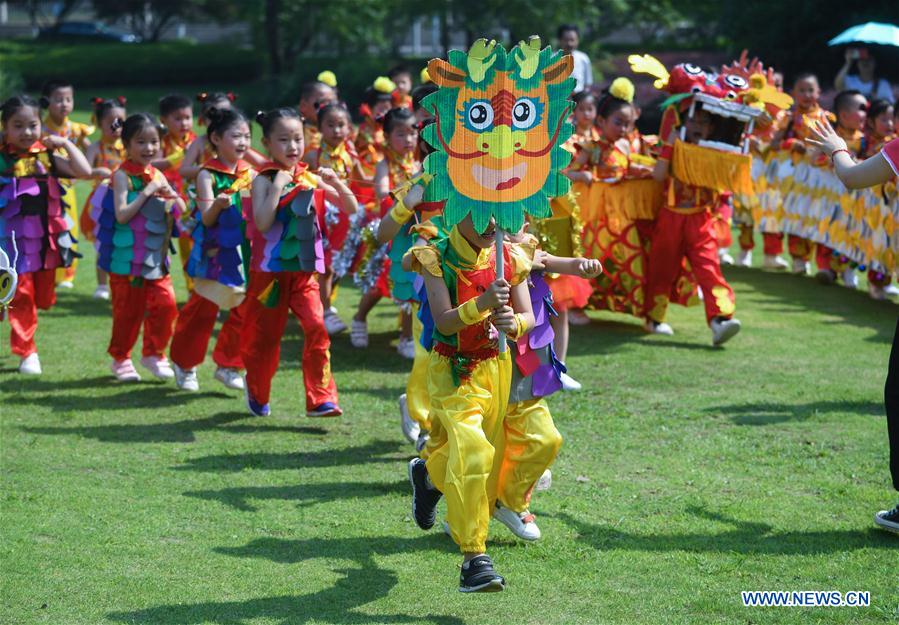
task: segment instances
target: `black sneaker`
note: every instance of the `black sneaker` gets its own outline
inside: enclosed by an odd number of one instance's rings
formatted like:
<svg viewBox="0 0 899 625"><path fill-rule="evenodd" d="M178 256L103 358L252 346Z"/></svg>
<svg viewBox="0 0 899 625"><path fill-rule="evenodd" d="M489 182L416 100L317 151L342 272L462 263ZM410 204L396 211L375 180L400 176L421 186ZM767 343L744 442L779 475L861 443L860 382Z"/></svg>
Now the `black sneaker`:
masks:
<svg viewBox="0 0 899 625"><path fill-rule="evenodd" d="M485 554L473 558L466 564L462 566L459 590L464 593L479 592L497 592L505 589L505 579L494 570L490 557Z"/></svg>
<svg viewBox="0 0 899 625"><path fill-rule="evenodd" d="M428 485L426 461L419 458L414 458L409 463L408 472L413 491L412 504L413 516L418 526L424 530L430 529L436 521L436 507L442 495L440 491Z"/></svg>
<svg viewBox="0 0 899 625"><path fill-rule="evenodd" d="M888 531L899 533L899 504L891 510L878 512L875 516L874 520L877 525Z"/></svg>

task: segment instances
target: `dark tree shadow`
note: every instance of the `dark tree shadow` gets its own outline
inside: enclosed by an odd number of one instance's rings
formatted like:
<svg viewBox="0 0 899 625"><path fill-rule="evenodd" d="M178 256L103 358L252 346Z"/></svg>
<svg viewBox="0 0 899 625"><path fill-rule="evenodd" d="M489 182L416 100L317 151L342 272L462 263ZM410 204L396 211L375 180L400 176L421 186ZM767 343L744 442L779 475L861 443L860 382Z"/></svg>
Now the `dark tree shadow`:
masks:
<svg viewBox="0 0 899 625"><path fill-rule="evenodd" d="M189 460L184 464L172 468L181 471L214 472L237 472L249 469L274 470L293 470L314 467L328 467L362 465L374 463L393 463L407 458L409 454L396 455L398 450L405 450L405 441L391 440L379 440L362 445L344 448L330 448L312 452L276 453L259 452L255 453L213 455Z"/></svg>
<svg viewBox="0 0 899 625"><path fill-rule="evenodd" d="M409 484L406 480L390 483L376 482L372 483L352 482L342 482L307 484L301 484L292 486L242 487L213 490L189 491L182 495L207 500L216 501L239 510L254 512L258 509L250 501L264 500L296 501L298 506L333 501L339 499L368 499L387 495L408 494Z"/></svg>
<svg viewBox="0 0 899 625"><path fill-rule="evenodd" d="M762 425L768 425L790 421L804 421L815 417L820 414L835 413L850 413L860 415L880 417L884 416L884 407L882 402L864 401L841 401L821 401L802 404L785 404L770 402L763 402L715 406L705 409L709 413L720 414L726 416L735 424L755 426Z"/></svg>
<svg viewBox="0 0 899 625"><path fill-rule="evenodd" d="M598 551L622 550L656 552L683 551L698 553L724 553L733 552L750 555L807 555L834 554L875 547L886 547L895 548L897 541L885 532L874 529L858 530L796 531L773 531L771 526L765 523L735 519L722 514L708 511L700 507L689 507L688 512L702 518L731 525L733 529L715 533L673 534L656 531L645 534L632 534L608 527L579 520L567 513L560 513L556 516L575 530L579 540L588 544Z"/></svg>
<svg viewBox="0 0 899 625"><path fill-rule="evenodd" d="M209 431L219 431L231 433L280 432L319 435L327 434L327 430L319 427L290 426L257 424L227 425L233 422L253 418L244 413L222 413L210 417L144 424L114 424L108 425L64 427L60 426L46 427L27 426L20 428L26 432L43 435L68 435L94 439L102 442L123 443L188 443L196 441L196 432Z"/></svg>
<svg viewBox="0 0 899 625"><path fill-rule="evenodd" d="M267 597L243 601L164 605L130 612L114 612L106 615L108 619L129 624L162 625L195 625L211 623L217 625L248 625L262 619L272 620L280 625L299 625L313 621L338 625L397 624L465 625L462 619L448 615L416 616L402 613L369 615L358 611L362 607L387 595L396 585L398 580L395 572L372 566L364 568L335 569L342 577L330 588L305 595Z"/></svg>
<svg viewBox="0 0 899 625"><path fill-rule="evenodd" d="M839 319L824 321L828 324L839 325L847 324L870 328L875 334L864 340L875 342L891 342L899 309L894 302L872 300L864 291L857 289L848 289L838 286L824 286L812 278L739 267L728 267L725 272L727 278L737 292L739 310L739 297L751 297L754 301L754 308L779 314L794 312L803 313L811 309Z"/></svg>
<svg viewBox="0 0 899 625"><path fill-rule="evenodd" d="M433 532L411 538L388 536L294 540L262 538L237 548L223 547L214 550L218 553L234 557L264 559L274 562L294 564L316 559L328 561L350 560L358 564L356 568L336 569L343 577L331 588L305 595L269 597L241 602L215 602L167 605L137 611L112 613L107 617L120 622L153 625L191 625L203 623L222 625L243 625L260 618L276 619L279 625L298 625L311 621L339 624L410 623L431 623L437 625L464 625L464 621L454 616L436 614L417 616L405 614L367 615L358 611L360 607L386 596L397 584L398 578L394 571L379 567L374 557L408 553L445 552L451 544L442 533ZM447 572L448 583L453 577Z"/></svg>

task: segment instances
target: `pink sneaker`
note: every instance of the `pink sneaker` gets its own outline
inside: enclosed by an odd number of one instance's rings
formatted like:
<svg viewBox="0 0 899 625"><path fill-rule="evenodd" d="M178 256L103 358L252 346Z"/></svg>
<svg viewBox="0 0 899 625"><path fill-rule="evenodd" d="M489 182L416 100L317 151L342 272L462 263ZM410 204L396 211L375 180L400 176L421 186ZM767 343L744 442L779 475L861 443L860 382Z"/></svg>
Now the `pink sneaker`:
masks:
<svg viewBox="0 0 899 625"><path fill-rule="evenodd" d="M119 382L136 382L142 380L139 374L136 370L131 359L130 358L119 361L114 360L111 366L111 370Z"/></svg>
<svg viewBox="0 0 899 625"><path fill-rule="evenodd" d="M176 376L168 360L163 356L147 356L140 359L140 364L158 379L165 380L172 379Z"/></svg>

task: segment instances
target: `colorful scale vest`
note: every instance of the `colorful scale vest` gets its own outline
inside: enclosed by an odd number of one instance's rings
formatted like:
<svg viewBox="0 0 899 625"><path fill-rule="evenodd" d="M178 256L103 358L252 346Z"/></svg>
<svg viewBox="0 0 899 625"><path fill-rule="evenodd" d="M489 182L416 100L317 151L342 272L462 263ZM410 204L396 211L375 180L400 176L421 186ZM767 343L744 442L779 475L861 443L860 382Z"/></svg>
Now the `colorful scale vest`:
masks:
<svg viewBox="0 0 899 625"><path fill-rule="evenodd" d="M247 235L251 242L252 251L251 266L253 270L267 272L313 272L324 273L325 269L323 241L317 215L324 211L324 192L316 187L316 178L307 171L306 163L301 163L295 168L293 181L285 186L285 193L280 199L274 223L266 233L259 232L251 218L247 224ZM280 168L276 165L263 166L259 173L273 179Z"/></svg>
<svg viewBox="0 0 899 625"><path fill-rule="evenodd" d="M550 323L550 318L558 314L552 306L553 300L551 290L546 282L542 271L532 271L529 277L529 288L532 307L535 317L535 326L529 333L519 339L516 345L512 348L515 359L509 402L514 403L531 399L548 396L562 388L561 373L568 371L564 364L557 359L553 348L554 332Z"/></svg>
<svg viewBox="0 0 899 625"><path fill-rule="evenodd" d="M241 248L245 241L246 222L245 224L240 191L249 187L252 179L250 166L243 161L239 162L233 172L216 159L212 159L204 164L203 168L211 174L213 198L222 193L231 193L232 204L220 212L216 223L210 227L204 225L198 208L194 207L194 216L197 224L192 233L194 243L186 267L188 275L192 277L213 280L230 287L242 286L245 281L243 269L243 254Z"/></svg>
<svg viewBox="0 0 899 625"><path fill-rule="evenodd" d="M24 154L16 154L7 146L0 148L0 244L10 259L16 258L16 271L20 274L71 266L74 259L81 256L71 248L76 241L70 232L74 224L65 211L66 206L62 199L64 192L54 172L51 155L46 147L38 141Z"/></svg>
<svg viewBox="0 0 899 625"><path fill-rule="evenodd" d="M163 198L153 197L145 201L140 210L127 224L120 224L115 217L114 193L109 185L102 185L93 196L91 213L95 223L95 244L98 256L97 265L112 274L133 276L153 280L160 279L167 275L169 270L168 247L172 229L172 217ZM144 187L156 176L162 177L162 173L150 165L143 172L128 160L120 166L127 173L129 186L127 200L132 202Z"/></svg>
<svg viewBox="0 0 899 625"><path fill-rule="evenodd" d="M413 220L409 220L399 231L391 241L388 256L391 262L388 274L391 285L391 296L398 301L409 301L418 299L414 284L416 273L404 271L402 267L402 258L415 242L416 236L412 233ZM418 166L413 153L405 157L399 155L388 146L385 150L385 157L388 165L390 189L395 189L412 179ZM393 199L382 202L382 207L390 208L393 204Z"/></svg>

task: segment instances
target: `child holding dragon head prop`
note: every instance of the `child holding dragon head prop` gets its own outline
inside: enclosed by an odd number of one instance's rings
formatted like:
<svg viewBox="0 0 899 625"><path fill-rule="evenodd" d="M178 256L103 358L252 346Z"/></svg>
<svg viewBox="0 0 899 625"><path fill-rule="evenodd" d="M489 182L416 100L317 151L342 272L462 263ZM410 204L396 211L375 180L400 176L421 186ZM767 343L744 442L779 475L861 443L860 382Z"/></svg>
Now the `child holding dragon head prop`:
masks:
<svg viewBox="0 0 899 625"><path fill-rule="evenodd" d="M771 98L765 89L766 78L755 74L757 88L749 92L750 82L737 73L725 73L715 78L693 64L680 64L669 73L653 56L632 55L629 59L633 71L655 75L655 86L672 94L663 104L665 108L660 135L664 143L653 177L665 183L665 200L653 235L646 303L647 331L672 335L672 329L664 321L670 290L683 257L687 257L705 294L704 303L714 345L722 345L740 330L739 321L733 318L735 303L733 291L721 275L711 213L719 205L718 196L723 192L751 193L749 144L748 135Z"/></svg>
<svg viewBox="0 0 899 625"><path fill-rule="evenodd" d="M437 150L426 158L424 170L435 177L427 184L424 201L445 201L444 218L450 233L440 244L412 247L413 268L423 275L435 328L428 373L432 419L441 435L430 442L428 460L416 459L410 463L414 517L424 530L435 524L437 500L446 494L448 527L464 556L460 584L462 592L503 590L504 582L485 553L487 529L496 498L498 467L494 459L502 456L503 426L511 375L510 352L501 349L500 332L516 341L535 324L526 282L531 263L527 254L517 244L503 243L499 233L493 248L494 232L521 230L526 213L538 218L550 216L550 198L568 192L570 182L561 174L571 155L560 146L573 132L567 120L573 86L571 57L540 46L540 39L534 36L508 52L493 41L478 40L467 53L451 50L448 61L436 59L429 63L429 76L440 89L423 100L424 106L433 112L437 121L424 129L424 139Z"/></svg>

